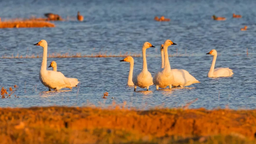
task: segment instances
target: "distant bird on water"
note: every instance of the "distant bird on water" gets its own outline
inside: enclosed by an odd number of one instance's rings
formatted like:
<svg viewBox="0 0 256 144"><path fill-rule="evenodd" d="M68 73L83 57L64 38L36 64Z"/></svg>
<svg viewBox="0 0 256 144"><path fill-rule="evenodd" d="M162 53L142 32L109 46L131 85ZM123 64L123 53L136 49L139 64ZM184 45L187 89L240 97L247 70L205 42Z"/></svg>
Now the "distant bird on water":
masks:
<svg viewBox="0 0 256 144"><path fill-rule="evenodd" d="M233 13L233 18L241 18L242 16L241 15L237 15Z"/></svg>
<svg viewBox="0 0 256 144"><path fill-rule="evenodd" d="M240 29L242 31L246 31L247 30L247 26L243 26L245 27Z"/></svg>
<svg viewBox="0 0 256 144"><path fill-rule="evenodd" d="M58 14L48 13L43 14L49 19L47 20L57 21L61 21L62 19Z"/></svg>
<svg viewBox="0 0 256 144"><path fill-rule="evenodd" d="M213 14L212 19L219 21L223 21L227 19L224 17L218 17L214 15Z"/></svg>
<svg viewBox="0 0 256 144"><path fill-rule="evenodd" d="M79 21L83 21L84 19L85 18L81 15L80 14L79 10L77 13L77 20Z"/></svg>

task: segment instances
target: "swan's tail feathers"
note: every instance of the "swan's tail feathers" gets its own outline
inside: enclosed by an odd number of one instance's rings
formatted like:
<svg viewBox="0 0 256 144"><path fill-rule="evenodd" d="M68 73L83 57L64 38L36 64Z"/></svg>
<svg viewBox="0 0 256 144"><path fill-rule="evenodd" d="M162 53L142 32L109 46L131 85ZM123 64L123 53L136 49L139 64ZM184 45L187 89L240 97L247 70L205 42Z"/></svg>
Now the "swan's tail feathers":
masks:
<svg viewBox="0 0 256 144"><path fill-rule="evenodd" d="M199 83L201 82L197 80L196 82L195 80L195 83Z"/></svg>
<svg viewBox="0 0 256 144"><path fill-rule="evenodd" d="M71 87L76 87L77 86L79 82L78 79L74 78L68 78L69 81L71 85Z"/></svg>
<svg viewBox="0 0 256 144"><path fill-rule="evenodd" d="M230 75L232 76L234 74L232 69L228 69L230 70Z"/></svg>

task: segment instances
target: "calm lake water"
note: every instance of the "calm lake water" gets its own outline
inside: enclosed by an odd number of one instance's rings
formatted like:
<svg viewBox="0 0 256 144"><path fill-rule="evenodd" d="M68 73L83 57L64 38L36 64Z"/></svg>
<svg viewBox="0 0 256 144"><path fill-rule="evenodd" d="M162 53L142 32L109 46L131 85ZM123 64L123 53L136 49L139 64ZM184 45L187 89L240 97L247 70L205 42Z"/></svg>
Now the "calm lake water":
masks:
<svg viewBox="0 0 256 144"><path fill-rule="evenodd" d="M150 93L140 92L134 92L132 88L126 86L129 67L129 63L119 63L122 57L102 58L48 58L48 64L53 60L57 62L58 68L65 76L78 78L80 82L79 86L68 92L44 94L48 89L42 85L39 79L39 72L42 58L28 59L0 59L0 86L8 87L18 84L18 89L15 93L19 98L12 97L0 100L0 107L21 107L63 105L68 106L84 106L92 104L98 106L112 105L113 99L117 104L126 101L128 106L146 109L157 106L172 107L180 107L197 98L199 99L189 107L194 108L204 107L208 109L228 107L234 109L256 109L255 73L256 67L255 39L256 35L256 1L252 0L223 0L163 0L159 1L151 0L133 0L125 1L121 0L89 1L77 0L73 1L67 0L22 0L18 1L14 0L5 1L0 0L0 16L2 20L14 18L43 17L43 14L49 12L56 13L70 20L55 22L56 28L0 29L0 56L43 54L43 48L32 45L44 38L48 43L48 53L93 54L100 52L116 54L129 52L140 54L143 43L147 41L158 47L154 49L150 47L147 51L148 70L154 75L161 65L159 47L166 39L170 39L179 45L169 47L169 54L180 54L169 58L172 68L185 69L202 83L192 85L185 89L164 90L156 91L155 86L150 86ZM209 79L207 75L213 58L205 54L215 48L218 52L216 67L227 67L232 68L235 76L228 78ZM135 71L139 71L142 67L142 57L135 57ZM168 22L155 22L153 17L162 15L172 20ZM210 16L214 15L226 17L227 21L213 21ZM85 19L82 23L75 20L78 9ZM232 13L241 14L242 19L232 19ZM109 95L107 99L102 98L104 92L108 91ZM249 26L247 31L239 31L245 25Z"/></svg>

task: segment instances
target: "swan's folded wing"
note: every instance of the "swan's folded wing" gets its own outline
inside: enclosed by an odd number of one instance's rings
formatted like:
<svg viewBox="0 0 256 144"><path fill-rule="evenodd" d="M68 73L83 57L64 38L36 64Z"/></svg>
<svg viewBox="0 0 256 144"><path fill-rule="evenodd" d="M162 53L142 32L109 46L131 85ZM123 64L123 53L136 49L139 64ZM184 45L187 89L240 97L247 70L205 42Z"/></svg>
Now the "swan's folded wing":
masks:
<svg viewBox="0 0 256 144"><path fill-rule="evenodd" d="M50 71L48 71L48 75L51 80L51 82L52 84L57 86L60 87L70 86L71 85L69 80L60 72Z"/></svg>
<svg viewBox="0 0 256 144"><path fill-rule="evenodd" d="M183 69L172 69L173 74L174 78L174 84L172 85L177 86L181 85L185 86L188 86L194 83L201 83L187 71Z"/></svg>
<svg viewBox="0 0 256 144"><path fill-rule="evenodd" d="M139 85L138 86L143 88L144 87L153 85L153 78L150 72L146 71L148 72L141 72L139 75L135 76L134 83L135 85Z"/></svg>
<svg viewBox="0 0 256 144"><path fill-rule="evenodd" d="M74 78L67 78L69 81L71 85L71 87L76 87L77 86L79 82L78 79Z"/></svg>
<svg viewBox="0 0 256 144"><path fill-rule="evenodd" d="M214 71L214 75L216 75L220 77L223 76L221 77L226 77L234 75L233 74L233 70L232 70L229 68L216 68Z"/></svg>

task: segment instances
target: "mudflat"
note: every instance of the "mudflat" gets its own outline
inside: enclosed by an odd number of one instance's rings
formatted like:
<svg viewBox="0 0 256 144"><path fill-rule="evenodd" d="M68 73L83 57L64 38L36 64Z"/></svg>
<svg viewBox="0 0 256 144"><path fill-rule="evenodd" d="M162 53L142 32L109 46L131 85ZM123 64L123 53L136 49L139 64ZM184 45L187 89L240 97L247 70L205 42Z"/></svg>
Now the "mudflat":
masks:
<svg viewBox="0 0 256 144"><path fill-rule="evenodd" d="M29 19L27 20L18 20L4 21L0 21L0 28L34 28L51 27L55 27L55 24L54 24L50 22L48 22L43 19Z"/></svg>
<svg viewBox="0 0 256 144"><path fill-rule="evenodd" d="M216 142L227 143L255 143L256 129L256 110L235 110L223 109L207 110L203 108L199 109L178 109L160 108L149 110L126 109L124 104L109 108L73 107L43 107L21 108L0 108L0 135L1 143L212 143Z"/></svg>

